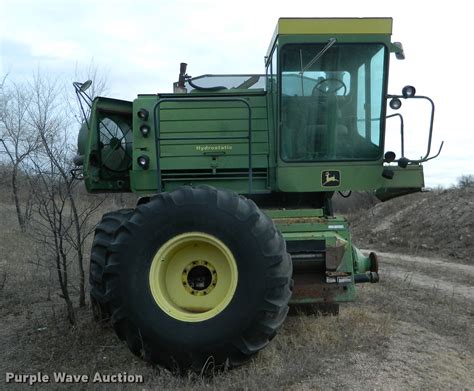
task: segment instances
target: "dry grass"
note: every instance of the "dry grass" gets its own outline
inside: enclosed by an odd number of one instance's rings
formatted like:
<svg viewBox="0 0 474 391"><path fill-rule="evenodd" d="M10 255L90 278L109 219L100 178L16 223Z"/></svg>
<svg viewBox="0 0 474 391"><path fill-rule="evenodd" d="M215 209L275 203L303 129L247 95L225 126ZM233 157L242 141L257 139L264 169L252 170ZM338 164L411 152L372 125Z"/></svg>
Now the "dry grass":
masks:
<svg viewBox="0 0 474 391"><path fill-rule="evenodd" d="M67 323L62 301L59 297L54 275L50 275L50 270L35 264L35 254L42 249L30 239L29 233L21 234L16 228L14 209L3 204L1 208L3 220L0 243L0 248L4 256L0 265L0 276L5 273L6 279L1 294L2 307L0 313L3 320L0 334L3 354L0 360L0 372L14 371L18 373L26 373L63 371L76 374L92 374L97 371L105 373L125 372L144 375L145 384L137 385L137 389L145 388L186 389L267 389L294 388L300 380L316 374L323 375L321 371L327 363L357 352L370 350L375 334L379 343L388 338L390 327L390 316L372 313L360 308L344 308L339 317L294 316L289 318L278 336L266 349L246 366L209 378L200 378L192 373L185 377L177 377L162 369L151 367L132 355L124 345L120 343L111 329L94 322L88 308L78 310L79 323L73 328ZM71 279L74 279L74 265L71 265ZM103 389L104 385L95 385L99 389Z"/></svg>
<svg viewBox="0 0 474 391"><path fill-rule="evenodd" d="M34 263L36 251L42 251L30 238L28 234L21 235L16 228L14 210L11 206L0 203L2 222L0 229L0 277L6 275L5 283L0 292L2 326L0 330L0 372L34 373L38 371L49 374L62 371L72 374L115 373L124 372L143 375L145 382L141 384L111 385L98 384L66 385L60 388L82 389L111 389L244 390L265 389L280 390L355 389L378 388L437 388L469 386L469 374L474 367L472 336L472 308L446 297L433 298L427 292L405 284L384 280L380 284L361 287L358 301L352 304L342 305L339 317L292 316L288 318L278 336L248 364L240 368L205 378L192 374L178 378L162 368L153 368L131 354L126 346L118 340L110 328L94 322L88 308L78 309L78 324L73 328L67 323L64 307L55 280L45 268L39 267ZM419 350L410 351L411 346L415 346L423 335L423 347ZM59 384L36 385L40 389L57 389ZM435 376L425 368L431 368L440 376ZM13 385L12 388L23 389L23 385ZM468 312L458 316L464 307Z"/></svg>
<svg viewBox="0 0 474 391"><path fill-rule="evenodd" d="M390 332L390 316L369 314L362 309L355 308L343 311L340 317L317 318L309 316L298 316L289 318L279 335L266 349L247 365L238 369L219 374L209 378L202 378L193 374L183 377L177 377L160 368L152 368L133 356L124 345L120 344L110 328L99 325L93 321L87 309L79 312L80 323L74 328L69 327L63 319L65 314L61 311L44 308L42 316L32 321L15 331L14 339L17 343L8 349L4 358L8 361L2 365L2 370L26 373L64 371L69 373L92 374L97 371L104 373L125 372L144 375L145 383L136 388L147 387L157 389L190 389L194 390L207 389L219 390L226 389L275 389L290 388L296 386L299 380L315 375L326 376L321 368L327 368L327 362L337 362L357 353L373 351L373 343L382 344L387 339ZM374 341L374 333L380 333ZM103 385L97 385L97 389L103 389Z"/></svg>

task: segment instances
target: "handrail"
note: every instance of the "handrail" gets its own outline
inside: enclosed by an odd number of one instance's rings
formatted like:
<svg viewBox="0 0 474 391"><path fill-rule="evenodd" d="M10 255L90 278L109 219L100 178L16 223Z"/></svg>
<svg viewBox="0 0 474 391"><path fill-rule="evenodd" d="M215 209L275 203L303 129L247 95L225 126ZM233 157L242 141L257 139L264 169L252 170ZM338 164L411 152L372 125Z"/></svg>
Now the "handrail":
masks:
<svg viewBox="0 0 474 391"><path fill-rule="evenodd" d="M153 123L156 134L155 140L156 156L157 182L157 190L160 191L162 183L161 179L160 160L161 155L160 150L160 141L181 141L204 140L229 140L248 139L248 194L252 194L253 190L252 182L253 180L252 153L252 113L250 105L248 101L242 98L220 97L181 97L179 98L160 98L155 104L153 108ZM238 102L242 103L246 106L248 113L248 135L244 137L223 136L217 137L161 137L160 132L160 122L157 117L158 109L162 103L171 102L204 102Z"/></svg>
<svg viewBox="0 0 474 391"><path fill-rule="evenodd" d="M435 158L440 154L444 144L444 141L441 142L438 152L433 156L430 157L433 129L434 120L435 106L433 100L426 96L419 96L417 95L409 97L406 97L402 95L387 95L387 99L395 98L412 99L425 99L430 103L431 107L430 127L427 147L427 151L424 157L420 159L414 160L408 159L409 163L419 164Z"/></svg>
<svg viewBox="0 0 474 391"><path fill-rule="evenodd" d="M396 114L392 114L385 117L388 118L390 118L398 116L400 119L400 124L401 142L401 152L402 158L404 155L404 121L403 116L399 113L394 113Z"/></svg>

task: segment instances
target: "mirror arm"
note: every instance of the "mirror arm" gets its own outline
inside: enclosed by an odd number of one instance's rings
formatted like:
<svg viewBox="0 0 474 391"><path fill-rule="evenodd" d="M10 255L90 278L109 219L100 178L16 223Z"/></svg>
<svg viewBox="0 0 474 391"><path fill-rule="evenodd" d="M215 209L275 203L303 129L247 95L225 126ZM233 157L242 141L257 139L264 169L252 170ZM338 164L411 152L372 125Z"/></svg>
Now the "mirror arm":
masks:
<svg viewBox="0 0 474 391"><path fill-rule="evenodd" d="M91 108L93 99L92 99L90 95L86 94L88 93L84 91L81 89L81 87L83 83L77 82L73 82L73 85L75 89L75 91L78 96L80 95L86 104Z"/></svg>
<svg viewBox="0 0 474 391"><path fill-rule="evenodd" d="M92 109L92 104L93 100L92 99L85 91L81 90L82 83L76 82L72 83L75 89L76 96L79 104L82 115L88 129L90 130L89 118L88 117L84 108L83 103L83 102L90 108L88 109Z"/></svg>

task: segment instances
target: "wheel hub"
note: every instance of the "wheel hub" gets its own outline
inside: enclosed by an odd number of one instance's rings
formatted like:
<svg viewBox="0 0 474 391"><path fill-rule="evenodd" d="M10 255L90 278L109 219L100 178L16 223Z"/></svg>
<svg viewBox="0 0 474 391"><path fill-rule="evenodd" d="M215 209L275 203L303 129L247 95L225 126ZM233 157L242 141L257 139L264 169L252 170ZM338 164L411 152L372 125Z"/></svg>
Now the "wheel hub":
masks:
<svg viewBox="0 0 474 391"><path fill-rule="evenodd" d="M217 284L217 273L215 268L208 261L202 260L197 260L192 262L183 270L182 277L182 283L186 290L193 295L201 295L203 296L209 294Z"/></svg>
<svg viewBox="0 0 474 391"><path fill-rule="evenodd" d="M154 257L150 268L149 277L150 290L157 305L170 316L178 320L194 322L210 319L225 309L234 295L238 279L237 264L231 251L222 241L211 235L201 232L191 232L178 235L170 239L160 247Z"/></svg>

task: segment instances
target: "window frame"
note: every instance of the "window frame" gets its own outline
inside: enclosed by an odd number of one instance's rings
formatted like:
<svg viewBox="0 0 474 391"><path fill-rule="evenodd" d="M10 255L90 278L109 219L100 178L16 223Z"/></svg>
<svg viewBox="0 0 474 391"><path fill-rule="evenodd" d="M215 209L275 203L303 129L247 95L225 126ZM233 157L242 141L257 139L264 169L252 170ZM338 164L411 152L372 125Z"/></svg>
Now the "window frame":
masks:
<svg viewBox="0 0 474 391"><path fill-rule="evenodd" d="M383 158L385 138L386 109L387 103L387 95L389 72L389 49L385 43L381 41L374 41L370 42L338 42L334 45L354 46L352 45L377 45L384 49L383 79L381 105L380 132L379 154L375 157L371 159L347 159L303 160L289 160L283 158L283 127L281 122L282 98L282 88L279 88L278 95L278 134L278 145L279 158L282 162L291 164L306 163L323 163L346 162L373 162L381 160ZM283 73L282 54L287 46L309 46L317 44L323 45L328 42L291 42L283 44L279 47L278 56L278 65L277 84L282 87L282 77ZM356 73L354 78L351 74L351 80L358 78ZM358 132L357 128L355 131ZM369 67L370 69L370 60ZM357 109L356 114L357 117Z"/></svg>

